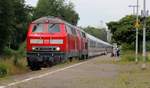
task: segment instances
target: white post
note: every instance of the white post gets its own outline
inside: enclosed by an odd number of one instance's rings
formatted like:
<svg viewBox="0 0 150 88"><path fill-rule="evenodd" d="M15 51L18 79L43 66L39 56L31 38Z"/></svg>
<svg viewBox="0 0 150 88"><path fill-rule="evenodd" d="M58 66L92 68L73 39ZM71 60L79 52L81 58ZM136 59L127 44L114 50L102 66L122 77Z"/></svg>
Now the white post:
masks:
<svg viewBox="0 0 150 88"><path fill-rule="evenodd" d="M135 62L138 62L138 27L136 27L136 50L135 54L136 54ZM139 0L137 0L137 11L136 18L136 22L138 22L138 18L139 6Z"/></svg>
<svg viewBox="0 0 150 88"><path fill-rule="evenodd" d="M146 67L146 63L145 65L146 59L146 13L147 15L146 6L146 0L144 0L143 5L143 14L144 18L143 27L143 62L144 62L142 66L142 69L145 69Z"/></svg>

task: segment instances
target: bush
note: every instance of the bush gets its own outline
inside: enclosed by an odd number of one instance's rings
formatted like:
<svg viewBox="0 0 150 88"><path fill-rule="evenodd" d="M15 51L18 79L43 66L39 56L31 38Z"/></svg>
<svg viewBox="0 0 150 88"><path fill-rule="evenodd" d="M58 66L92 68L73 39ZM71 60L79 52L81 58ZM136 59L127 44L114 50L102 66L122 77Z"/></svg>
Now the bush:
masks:
<svg viewBox="0 0 150 88"><path fill-rule="evenodd" d="M133 51L123 51L123 54L121 56L121 60L124 61L135 61L135 56Z"/></svg>
<svg viewBox="0 0 150 88"><path fill-rule="evenodd" d="M21 44L18 51L19 55L23 57L26 57L26 42L25 42Z"/></svg>
<svg viewBox="0 0 150 88"><path fill-rule="evenodd" d="M121 60L124 61L135 61L135 51L131 50L123 50L123 52L121 56ZM138 58L139 60L139 57Z"/></svg>
<svg viewBox="0 0 150 88"><path fill-rule="evenodd" d="M1 63L0 66L0 76L1 78L6 76L8 73L8 66L7 68L6 64Z"/></svg>
<svg viewBox="0 0 150 88"><path fill-rule="evenodd" d="M135 48L133 44L124 44L126 43L122 44L122 50L126 51L130 50L134 50Z"/></svg>
<svg viewBox="0 0 150 88"><path fill-rule="evenodd" d="M10 57L14 55L14 52L17 52L7 47L5 47L4 50L4 56L9 56Z"/></svg>
<svg viewBox="0 0 150 88"><path fill-rule="evenodd" d="M147 51L150 51L150 41L147 41L146 46Z"/></svg>

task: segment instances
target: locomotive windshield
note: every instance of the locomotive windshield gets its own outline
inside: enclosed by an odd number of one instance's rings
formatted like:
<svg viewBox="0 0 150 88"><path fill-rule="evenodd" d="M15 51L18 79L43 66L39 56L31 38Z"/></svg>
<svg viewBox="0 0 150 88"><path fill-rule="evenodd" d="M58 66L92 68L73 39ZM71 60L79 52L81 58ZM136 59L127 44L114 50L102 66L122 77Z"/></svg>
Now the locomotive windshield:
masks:
<svg viewBox="0 0 150 88"><path fill-rule="evenodd" d="M52 33L59 32L60 32L60 29L59 24L36 24L33 28L32 32L34 33L38 33L43 32L41 33L46 32ZM46 27L47 26L49 27Z"/></svg>
<svg viewBox="0 0 150 88"><path fill-rule="evenodd" d="M37 33L44 32L43 28L44 30L44 24L36 24L33 28L32 32L35 33Z"/></svg>
<svg viewBox="0 0 150 88"><path fill-rule="evenodd" d="M49 24L48 27L48 32L52 33L59 32L60 32L60 29L59 24Z"/></svg>

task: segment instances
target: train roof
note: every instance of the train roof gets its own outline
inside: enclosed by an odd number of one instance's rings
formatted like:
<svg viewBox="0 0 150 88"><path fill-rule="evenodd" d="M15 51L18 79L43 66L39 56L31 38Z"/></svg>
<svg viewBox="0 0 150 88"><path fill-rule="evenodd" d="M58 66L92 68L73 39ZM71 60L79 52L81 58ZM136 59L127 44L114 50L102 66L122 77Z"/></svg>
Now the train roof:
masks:
<svg viewBox="0 0 150 88"><path fill-rule="evenodd" d="M86 32L87 37L92 40L100 43L108 46L113 46L107 42L104 41L95 37L94 36L87 33Z"/></svg>

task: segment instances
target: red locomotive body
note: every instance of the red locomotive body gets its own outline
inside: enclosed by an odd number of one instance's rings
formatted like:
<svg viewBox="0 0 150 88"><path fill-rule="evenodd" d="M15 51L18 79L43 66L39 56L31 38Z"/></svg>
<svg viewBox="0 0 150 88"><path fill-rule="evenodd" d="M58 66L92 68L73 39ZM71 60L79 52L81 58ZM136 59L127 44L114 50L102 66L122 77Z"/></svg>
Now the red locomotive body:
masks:
<svg viewBox="0 0 150 88"><path fill-rule="evenodd" d="M37 69L39 69L44 66L48 66L52 64L66 61L68 59L72 60L73 57L76 57L80 59L84 59L89 57L103 54L112 51L112 45L97 38L85 32L79 28L72 25L58 18L50 17L43 17L34 21L30 24L27 36L27 57L28 65L32 70Z"/></svg>
<svg viewBox="0 0 150 88"><path fill-rule="evenodd" d="M87 43L87 39L85 33L79 30L78 29L78 28L71 25L66 22L61 20L57 18L45 17L38 19L33 22L30 24L27 36L27 58L28 64L31 69L38 69L42 66L47 66L51 64L52 63L57 63L63 61L64 61L68 58L72 59L73 57L77 57L81 58L85 56L87 57L88 56Z"/></svg>

